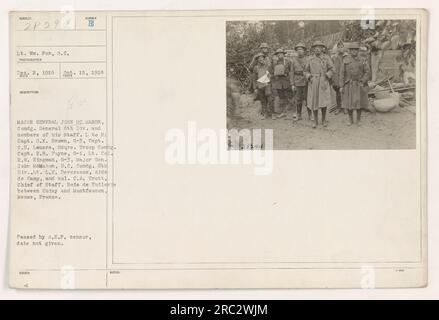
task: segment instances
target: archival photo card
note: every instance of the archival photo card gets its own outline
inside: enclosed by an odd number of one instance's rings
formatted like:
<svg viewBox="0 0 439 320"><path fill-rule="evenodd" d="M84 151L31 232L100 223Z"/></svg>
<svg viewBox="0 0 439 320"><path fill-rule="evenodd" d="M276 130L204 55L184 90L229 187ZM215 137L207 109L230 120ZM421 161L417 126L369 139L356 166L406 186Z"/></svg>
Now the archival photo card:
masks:
<svg viewBox="0 0 439 320"><path fill-rule="evenodd" d="M271 288L373 288L422 287L427 285L426 153L426 87L427 11L420 9L369 9L323 10L295 10L179 11L18 11L10 13L10 109L11 153L9 277L10 287L24 289L132 289Z"/></svg>

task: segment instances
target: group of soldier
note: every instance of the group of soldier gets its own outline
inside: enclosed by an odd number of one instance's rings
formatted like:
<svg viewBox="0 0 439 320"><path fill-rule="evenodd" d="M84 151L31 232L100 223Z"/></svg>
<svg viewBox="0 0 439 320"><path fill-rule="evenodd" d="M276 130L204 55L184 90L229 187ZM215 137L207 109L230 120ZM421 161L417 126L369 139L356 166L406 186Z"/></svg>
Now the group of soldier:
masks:
<svg viewBox="0 0 439 320"><path fill-rule="evenodd" d="M285 117L290 104L294 102L295 109L293 121L301 121L303 108L307 108L308 120L312 121L312 127L317 128L319 124L319 110L321 115L321 125L325 127L328 125L326 118L327 110L332 107L332 95L336 94L336 115L342 111L348 114L348 126L354 124L354 110L356 114L356 122L359 126L361 122L361 111L360 94L363 87L367 86L370 76L370 68L367 60L359 56L360 45L356 42L346 43L337 43L337 51L332 57L327 54L327 47L322 41L315 41L311 48L312 54L307 53L307 48L304 44L300 43L295 46L296 56L288 58L284 49L277 49L271 57L269 53L269 46L265 43L260 44L260 52L255 55L250 66L252 73L252 86L257 98L262 104L262 119L270 118L274 120Z"/></svg>

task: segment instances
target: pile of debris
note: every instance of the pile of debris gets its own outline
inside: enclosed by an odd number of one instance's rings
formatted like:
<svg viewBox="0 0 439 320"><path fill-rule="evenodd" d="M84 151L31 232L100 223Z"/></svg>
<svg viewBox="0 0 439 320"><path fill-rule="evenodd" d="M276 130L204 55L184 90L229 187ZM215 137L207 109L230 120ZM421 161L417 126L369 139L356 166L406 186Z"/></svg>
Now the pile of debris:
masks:
<svg viewBox="0 0 439 320"><path fill-rule="evenodd" d="M408 108L409 110L414 112L414 107L416 104L415 98L416 100L415 86L401 82L392 82L393 76L381 80L371 84L373 88L368 93L370 103L369 104L370 111L389 112L398 106L402 108Z"/></svg>

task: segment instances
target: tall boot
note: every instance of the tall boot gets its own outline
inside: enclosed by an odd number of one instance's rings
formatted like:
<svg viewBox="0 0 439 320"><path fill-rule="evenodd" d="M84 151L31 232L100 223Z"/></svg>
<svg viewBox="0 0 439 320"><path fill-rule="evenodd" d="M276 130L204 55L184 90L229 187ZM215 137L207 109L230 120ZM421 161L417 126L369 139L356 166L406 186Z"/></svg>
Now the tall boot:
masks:
<svg viewBox="0 0 439 320"><path fill-rule="evenodd" d="M288 100L284 99L280 99L279 105L280 103L280 109L281 111L278 117L279 118L281 118L286 117L286 113L288 109Z"/></svg>
<svg viewBox="0 0 439 320"><path fill-rule="evenodd" d="M270 95L267 100L267 102L268 116L271 117L274 113L274 99L272 95Z"/></svg>
<svg viewBox="0 0 439 320"><path fill-rule="evenodd" d="M302 119L302 106L303 102L301 100L300 102L297 102L296 106L297 104L296 110L297 108L297 119L300 120Z"/></svg>
<svg viewBox="0 0 439 320"><path fill-rule="evenodd" d="M312 127L315 128L318 126L318 110L315 110L313 111L314 115L314 123Z"/></svg>
<svg viewBox="0 0 439 320"><path fill-rule="evenodd" d="M354 122L353 117L353 111L352 109L348 109L349 119L348 126L351 126L353 123Z"/></svg>
<svg viewBox="0 0 439 320"><path fill-rule="evenodd" d="M327 127L328 124L326 120L326 114L327 108L325 107L320 109L322 110L322 123L324 127Z"/></svg>
<svg viewBox="0 0 439 320"><path fill-rule="evenodd" d="M340 113L342 109L341 106L341 97L340 88L338 88L335 90L336 94L336 104L337 106L336 110L334 114L336 115Z"/></svg>
<svg viewBox="0 0 439 320"><path fill-rule="evenodd" d="M360 126L361 124L361 109L358 109L357 112L357 125Z"/></svg>
<svg viewBox="0 0 439 320"><path fill-rule="evenodd" d="M280 98L277 96L275 96L274 99L274 113L280 112L281 111L280 108Z"/></svg>
<svg viewBox="0 0 439 320"><path fill-rule="evenodd" d="M313 121L312 110L310 108L306 107L308 115L308 120Z"/></svg>

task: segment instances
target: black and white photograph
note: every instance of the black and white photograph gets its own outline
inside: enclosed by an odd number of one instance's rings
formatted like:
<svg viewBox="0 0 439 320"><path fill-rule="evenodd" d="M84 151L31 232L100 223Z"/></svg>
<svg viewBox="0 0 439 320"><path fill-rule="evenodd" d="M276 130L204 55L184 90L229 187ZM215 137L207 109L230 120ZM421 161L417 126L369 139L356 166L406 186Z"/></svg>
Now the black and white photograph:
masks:
<svg viewBox="0 0 439 320"><path fill-rule="evenodd" d="M256 318L282 319L281 308L265 300L431 298L439 297L439 250L430 245L438 242L439 220L432 215L439 207L439 201L430 196L439 185L434 179L439 131L437 101L438 42L430 39L439 20L431 5L400 0L392 5L375 1L350 3L348 9L334 3L272 1L264 4L233 2L194 4L146 4L117 6L90 0L75 0L74 8L38 3L44 0L28 0L33 6L14 0L0 5L4 26L0 52L4 67L1 95L0 142L4 157L0 157L0 236L0 273L3 279L0 299L118 299L174 300L149 307L148 314L158 309L160 319Z"/></svg>
<svg viewBox="0 0 439 320"><path fill-rule="evenodd" d="M273 129L274 150L304 150L311 149L330 150L353 149L416 149L416 20L289 20L251 21L227 21L226 26L227 110L227 129Z"/></svg>

